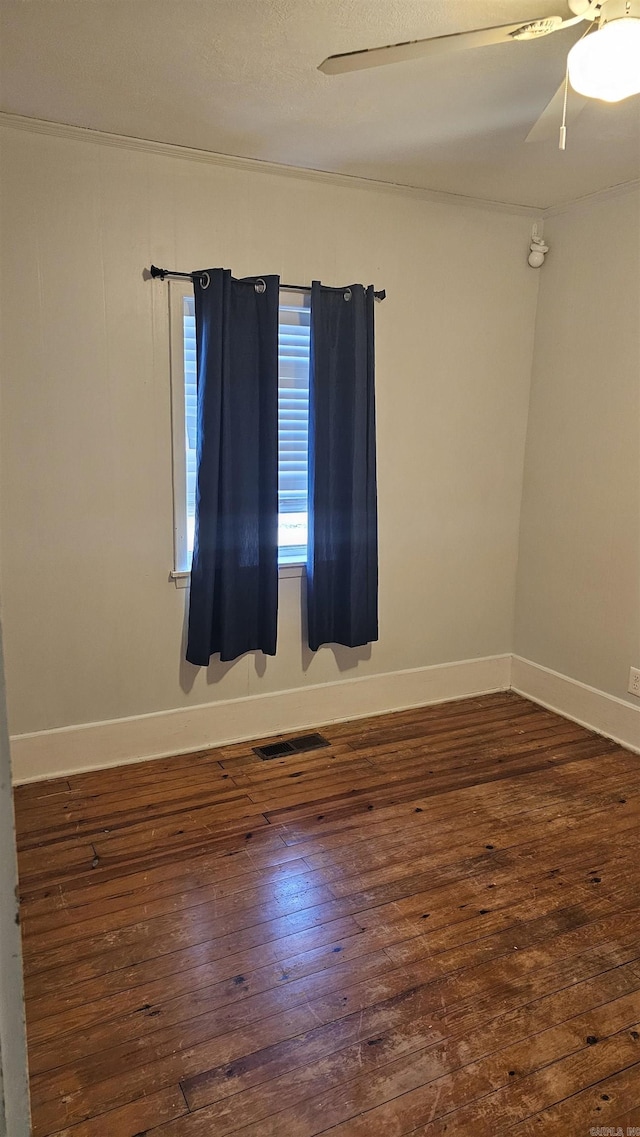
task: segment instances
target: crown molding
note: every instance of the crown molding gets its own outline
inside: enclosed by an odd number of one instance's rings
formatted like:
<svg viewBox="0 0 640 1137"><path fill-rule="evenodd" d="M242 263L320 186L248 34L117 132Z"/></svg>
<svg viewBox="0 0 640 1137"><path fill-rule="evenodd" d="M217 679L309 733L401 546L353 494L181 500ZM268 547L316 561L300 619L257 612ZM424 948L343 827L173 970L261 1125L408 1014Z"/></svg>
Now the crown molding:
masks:
<svg viewBox="0 0 640 1137"><path fill-rule="evenodd" d="M257 171L278 176L398 195L434 203L503 213L537 219L543 214L543 208L474 197L399 183L365 178L359 176L279 164L257 159L224 154L129 136L110 133L48 120L38 119L0 111L0 125L21 131L146 153L247 171Z"/></svg>
<svg viewBox="0 0 640 1137"><path fill-rule="evenodd" d="M575 210L610 200L640 191L640 178L638 178L590 193L564 203L549 207L542 211L542 219L545 220Z"/></svg>

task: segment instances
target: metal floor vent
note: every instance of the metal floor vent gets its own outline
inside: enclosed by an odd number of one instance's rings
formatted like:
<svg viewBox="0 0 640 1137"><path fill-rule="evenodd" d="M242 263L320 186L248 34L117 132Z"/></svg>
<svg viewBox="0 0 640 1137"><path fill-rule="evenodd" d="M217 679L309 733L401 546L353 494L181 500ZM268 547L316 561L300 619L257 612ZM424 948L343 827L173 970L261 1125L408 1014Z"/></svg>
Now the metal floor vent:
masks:
<svg viewBox="0 0 640 1137"><path fill-rule="evenodd" d="M253 751L263 760L270 760L284 756L331 746L329 741L318 733L314 733L296 737L291 740L253 748Z"/></svg>

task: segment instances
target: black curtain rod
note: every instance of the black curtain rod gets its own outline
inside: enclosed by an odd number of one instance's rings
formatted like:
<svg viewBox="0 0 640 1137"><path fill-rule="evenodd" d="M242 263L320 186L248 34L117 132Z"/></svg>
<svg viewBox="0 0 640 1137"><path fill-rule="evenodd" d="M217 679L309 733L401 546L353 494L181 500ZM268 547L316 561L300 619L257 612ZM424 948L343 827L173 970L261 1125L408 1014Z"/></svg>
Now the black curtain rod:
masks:
<svg viewBox="0 0 640 1137"><path fill-rule="evenodd" d="M151 265L149 270L152 278L157 278L163 280L168 277L172 278L187 279L193 281L194 274L190 273L168 270ZM311 287L299 285L280 283L280 289L309 293L311 292ZM373 292L376 300L381 301L385 299L386 295L385 289Z"/></svg>

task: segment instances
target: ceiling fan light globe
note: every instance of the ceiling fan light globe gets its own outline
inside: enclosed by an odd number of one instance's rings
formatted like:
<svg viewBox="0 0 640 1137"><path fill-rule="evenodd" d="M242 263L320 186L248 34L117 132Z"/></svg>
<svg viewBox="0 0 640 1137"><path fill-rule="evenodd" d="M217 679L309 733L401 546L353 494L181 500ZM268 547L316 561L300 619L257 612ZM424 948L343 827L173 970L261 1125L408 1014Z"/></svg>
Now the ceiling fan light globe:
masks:
<svg viewBox="0 0 640 1137"><path fill-rule="evenodd" d="M578 42L569 52L568 65L570 83L574 90L585 96L609 102L617 102L640 92L640 17L625 17L608 22L601 28Z"/></svg>

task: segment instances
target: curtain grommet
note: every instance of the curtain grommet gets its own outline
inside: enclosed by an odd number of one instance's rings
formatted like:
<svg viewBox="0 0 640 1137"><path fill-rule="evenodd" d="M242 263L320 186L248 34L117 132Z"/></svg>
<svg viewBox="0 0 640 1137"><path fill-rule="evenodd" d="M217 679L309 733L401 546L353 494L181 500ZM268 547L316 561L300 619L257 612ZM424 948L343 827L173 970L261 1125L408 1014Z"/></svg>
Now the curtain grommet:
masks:
<svg viewBox="0 0 640 1137"><path fill-rule="evenodd" d="M258 278L254 284L255 292L260 295L266 292L266 282L262 278Z"/></svg>
<svg viewBox="0 0 640 1137"><path fill-rule="evenodd" d="M343 296L345 301L350 301L352 298L352 292L351 288L347 288L344 293Z"/></svg>
<svg viewBox="0 0 640 1137"><path fill-rule="evenodd" d="M200 285L202 289L207 289L210 284L210 274L206 271L200 274Z"/></svg>

